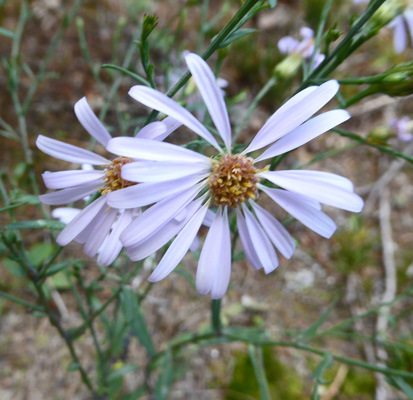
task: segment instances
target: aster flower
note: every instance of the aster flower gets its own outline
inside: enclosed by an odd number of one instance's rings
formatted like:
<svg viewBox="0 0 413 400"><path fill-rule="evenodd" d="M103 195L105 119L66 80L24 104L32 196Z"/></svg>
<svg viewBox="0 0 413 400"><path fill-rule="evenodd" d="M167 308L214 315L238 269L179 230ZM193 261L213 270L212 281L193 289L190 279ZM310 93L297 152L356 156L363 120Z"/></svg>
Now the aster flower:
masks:
<svg viewBox="0 0 413 400"><path fill-rule="evenodd" d="M314 52L314 31L310 28L304 27L300 29L300 33L302 40L300 41L290 36L283 37L279 40L278 45L279 51L283 54L296 54L303 58L307 62L305 63L310 63ZM315 68L324 60L325 56L318 51L317 52L314 57L314 61L313 68Z"/></svg>
<svg viewBox="0 0 413 400"><path fill-rule="evenodd" d="M122 247L119 237L123 230L138 213L138 209L121 210L109 207L107 203L107 194L128 187L136 185L136 183L124 180L121 176L121 166L134 160L132 158L120 157L110 160L90 151L53 139L40 135L36 140L37 147L45 153L56 158L69 162L82 164L82 169L53 172L45 172L42 176L47 189L60 189L56 191L38 197L44 204L55 205L67 204L85 198L97 192L101 195L89 204L82 211L68 207L55 209L52 215L67 224L57 238L57 243L64 246L74 240L84 245L83 249L86 254L92 257L96 255L105 241L105 245L101 250L97 261L103 265L109 265L116 259ZM82 98L75 104L75 112L79 121L92 137L106 148L111 136L104 126L95 115L87 102L86 98ZM161 140L179 125L170 118L165 123L155 122L149 125L139 132L139 137ZM91 166L100 166L104 169L95 169Z"/></svg>
<svg viewBox="0 0 413 400"><path fill-rule="evenodd" d="M256 202L260 194L265 194L303 224L328 239L336 229L335 223L321 211L321 203L359 213L363 205L362 199L354 193L352 183L346 178L326 172L293 170L289 171L270 171L268 166L260 167L258 163L297 148L348 119L350 115L344 110L329 111L307 120L334 97L340 87L336 81L329 81L320 86L308 87L294 96L273 114L242 153L233 155L230 122L222 94L216 84L214 74L203 59L194 53L186 56L186 61L224 145L224 150L212 134L186 110L171 99L156 90L142 86L134 86L129 93L134 99L179 121L215 147L219 154L212 158L172 144L134 138L114 138L108 144L108 150L119 155L141 160L122 166L122 179L142 183L108 195L108 205L127 209L157 203L148 208L125 229L120 238L132 260L142 259L176 237L149 279L152 283L163 279L177 266L194 240L202 222L209 219L210 228L202 248L197 270L196 285L199 292L216 299L224 296L229 283L231 268L231 255L229 213L235 211L239 235L246 257L256 270L263 269L268 274L278 266L277 250L288 259L296 249L292 238L280 222ZM267 149L255 159L248 155L269 145ZM212 215L209 207L217 207L216 215Z"/></svg>
<svg viewBox="0 0 413 400"><path fill-rule="evenodd" d="M390 122L389 127L392 131L395 131L398 139L403 142L408 142L412 140L413 138L413 134L410 132L409 125L411 125L411 121L409 117L405 116L404 116L400 118L395 118Z"/></svg>

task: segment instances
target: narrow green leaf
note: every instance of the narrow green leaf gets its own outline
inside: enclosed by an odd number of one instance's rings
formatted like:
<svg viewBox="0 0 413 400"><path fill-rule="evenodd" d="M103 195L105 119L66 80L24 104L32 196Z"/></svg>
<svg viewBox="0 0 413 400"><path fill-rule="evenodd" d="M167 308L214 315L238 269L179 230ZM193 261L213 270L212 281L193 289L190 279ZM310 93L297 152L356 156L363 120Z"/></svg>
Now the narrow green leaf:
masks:
<svg viewBox="0 0 413 400"><path fill-rule="evenodd" d="M231 44L233 42L245 36L250 34L259 32L259 30L255 29L248 28L244 28L236 31L230 34L227 38L227 39L222 42L219 46L219 48L224 48Z"/></svg>
<svg viewBox="0 0 413 400"><path fill-rule="evenodd" d="M138 305L137 298L135 294L132 289L128 287L124 287L120 296L121 307L126 320L131 328L134 334L145 348L150 356L154 356L156 353L151 337L148 331L145 319L143 313L141 309Z"/></svg>
<svg viewBox="0 0 413 400"><path fill-rule="evenodd" d="M13 39L14 37L14 32L5 28L1 27L0 28L0 35Z"/></svg>
<svg viewBox="0 0 413 400"><path fill-rule="evenodd" d="M122 67L114 65L109 64L106 64L102 65L102 68L109 69L113 69L122 73L134 79L140 83L146 86L151 86L149 82L147 80L140 76Z"/></svg>
<svg viewBox="0 0 413 400"><path fill-rule="evenodd" d="M138 366L134 364L126 364L119 368L113 370L109 373L108 378L110 380L114 380L118 378L123 377L124 375L134 371L138 370Z"/></svg>
<svg viewBox="0 0 413 400"><path fill-rule="evenodd" d="M262 400L270 400L271 398L267 379L264 366L261 347L256 346L249 343L248 348L249 354L254 370L257 379Z"/></svg>
<svg viewBox="0 0 413 400"><path fill-rule="evenodd" d="M72 362L68 365L67 370L69 372L73 372L79 370L81 367L79 363L77 362Z"/></svg>
<svg viewBox="0 0 413 400"><path fill-rule="evenodd" d="M300 335L302 340L308 341L312 339L316 334L318 330L324 323L328 317L330 313L335 306L337 302L337 297L321 315L317 321L307 329Z"/></svg>
<svg viewBox="0 0 413 400"><path fill-rule="evenodd" d="M69 261L53 265L49 268L48 269L42 276L46 277L51 276L67 268L72 265L82 262L82 260L80 259L76 259L72 260L69 260Z"/></svg>
<svg viewBox="0 0 413 400"><path fill-rule="evenodd" d="M161 371L155 387L155 394L154 398L158 400L162 400L167 399L170 390L173 382L173 373L172 356L170 348L168 347L165 354L161 367Z"/></svg>
<svg viewBox="0 0 413 400"><path fill-rule="evenodd" d="M59 221L51 220L32 220L30 221L23 221L14 223L7 225L4 229L8 230L17 229L41 229L62 230L66 226L65 224Z"/></svg>
<svg viewBox="0 0 413 400"><path fill-rule="evenodd" d="M134 391L134 392L124 395L123 396L118 399L120 400L136 400L140 398L143 395L147 393L147 388L143 386Z"/></svg>
<svg viewBox="0 0 413 400"><path fill-rule="evenodd" d="M391 380L395 383L397 387L405 393L409 399L409 400L413 400L413 390L412 386L407 383L403 378L399 377L391 377Z"/></svg>
<svg viewBox="0 0 413 400"><path fill-rule="evenodd" d="M313 378L317 379L317 382L324 384L326 383L323 379L323 377L327 369L332 365L333 361L333 357L331 353L329 352L328 352L324 354L324 356L322 360L317 367L313 374Z"/></svg>

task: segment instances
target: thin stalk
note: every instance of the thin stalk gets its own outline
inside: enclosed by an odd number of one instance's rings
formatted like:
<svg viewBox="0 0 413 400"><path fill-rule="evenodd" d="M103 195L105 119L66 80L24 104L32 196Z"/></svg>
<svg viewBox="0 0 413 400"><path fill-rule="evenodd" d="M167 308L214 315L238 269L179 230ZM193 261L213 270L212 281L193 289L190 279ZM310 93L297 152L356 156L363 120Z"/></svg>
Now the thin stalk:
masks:
<svg viewBox="0 0 413 400"><path fill-rule="evenodd" d="M329 56L324 59L322 63L306 78L297 90L296 93L302 90L308 86L312 80L321 77L326 76L325 70L328 65L349 45L352 39L361 29L364 25L377 10L386 0L373 0L369 5L367 9L364 13L353 25L349 32L336 48L331 52Z"/></svg>
<svg viewBox="0 0 413 400"><path fill-rule="evenodd" d="M364 144L377 149L382 152L387 153L395 157L401 158L413 164L413 157L401 152L395 150L386 146L375 143L372 139L368 138L364 138L356 134L340 129L335 128L331 130L342 136L355 140L360 143Z"/></svg>
<svg viewBox="0 0 413 400"><path fill-rule="evenodd" d="M309 71L312 71L313 69L315 57L320 47L323 33L325 25L333 0L328 0L325 4L322 11L320 18L320 24L319 24L316 36L313 53L312 52L311 60L309 66Z"/></svg>
<svg viewBox="0 0 413 400"><path fill-rule="evenodd" d="M213 299L211 302L211 321L214 332L217 336L221 335L222 328L222 324L220 315L221 307L221 299Z"/></svg>
<svg viewBox="0 0 413 400"><path fill-rule="evenodd" d="M267 93L276 85L277 81L276 77L271 77L267 82L257 94L251 103L246 112L240 124L235 128L233 136L233 141L235 142L251 115L256 108L258 104Z"/></svg>
<svg viewBox="0 0 413 400"><path fill-rule="evenodd" d="M2 297L6 299L11 301L29 308L33 310L33 311L44 312L44 310L43 308L33 304L29 302L17 297L0 290L0 297Z"/></svg>

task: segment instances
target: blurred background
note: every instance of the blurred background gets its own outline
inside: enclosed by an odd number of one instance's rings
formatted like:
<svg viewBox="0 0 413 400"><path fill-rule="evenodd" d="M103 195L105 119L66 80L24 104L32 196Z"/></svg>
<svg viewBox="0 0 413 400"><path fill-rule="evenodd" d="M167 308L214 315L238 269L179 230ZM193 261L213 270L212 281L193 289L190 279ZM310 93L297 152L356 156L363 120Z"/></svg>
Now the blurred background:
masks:
<svg viewBox="0 0 413 400"><path fill-rule="evenodd" d="M295 221L287 226L297 242L297 249L290 261L281 257L279 268L268 276L253 270L244 259L234 262L230 288L222 303L223 323L230 326L264 327L277 339L287 339L308 328L330 307L324 329L364 313L385 301L390 301L410 288L413 271L412 167L405 161L352 141L332 131L291 153L278 168L305 166L346 176L354 182L357 192L367 201L363 213L355 215L325 206L339 228L330 240L322 238ZM150 37L150 62L155 65L154 77L159 90L166 91L186 72L182 53L187 50L200 53L241 5L235 0L186 1L104 0L98 1L34 0L27 2L29 17L24 27L17 57L21 70L18 93L25 97L36 84L26 116L29 146L33 152L33 166L43 194L46 190L41 181L41 172L66 169L68 164L41 153L35 146L36 137L41 134L85 148L89 147L89 136L76 119L73 110L74 103L84 96L112 133L130 136L143 124L150 111L128 97L127 92L137 82L115 70L100 68L104 64L116 64L137 72L141 71L139 49L133 41L139 39L144 13L158 16L158 26ZM0 298L0 400L89 399L89 394L76 372L70 372L71 357L61 338L46 319L29 312L22 306ZM280 1L275 10L263 10L246 26L257 31L238 40L212 57L208 64L219 68L219 77L228 82L224 88L233 124L239 123L254 98L273 76L276 65L285 58L277 48L278 39L288 35L298 38L301 27L317 28L324 0ZM260 394L246 345L241 343L215 343L209 346L193 344L185 348L174 361L174 382L168 399L260 399ZM313 344L334 353L375 363L383 357L388 367L413 371L413 303L411 295L398 300L382 313L373 312L337 332L314 339ZM165 341L177 334L200 330L210 322L210 298L197 293L193 286L196 264L195 256L188 254L176 273L152 287L143 306L153 342L161 349ZM13 83L8 72L14 42L7 32L16 30L23 5L19 0L2 0L0 11L0 24L6 32L0 36L0 113L3 122L0 139L2 180L8 192L17 197L29 193L28 171L21 145L11 134L20 125L9 89ZM413 143L400 140L395 131L388 128L393 119L412 115L412 96L396 98L379 92L348 108L352 118L344 128L374 142L412 155ZM313 374L320 360L318 356L287 347L264 347L262 355L272 399L311 399L313 388ZM374 372L334 362L325 373L326 382L319 391L320 399L359 400L377 399L377 387L384 388L387 399L403 399L407 396ZM394 54L392 29L385 28L329 76L336 79L378 74L398 63L412 60L412 44L403 54ZM261 100L239 136L239 143L248 142L273 112L296 91L302 80L302 74L298 71L272 86ZM82 322L66 274L57 274L50 281L51 302L68 328ZM0 290L30 301L34 291L13 260L0 256ZM348 33L352 16L362 13L364 5L353 5L351 1L335 0L325 28ZM34 261L41 263L55 251L55 245L43 230L26 230L23 239ZM100 275L95 260L86 258L78 244L71 244L62 251L67 257L79 259L79 272L86 283ZM135 337L127 336L120 345L126 353L113 363L148 363L147 357ZM86 333L75 343L86 369L93 372L96 362L91 334ZM175 98L187 100L194 113L203 113L202 104L191 81ZM125 393L133 390L147 378L142 368L123 375L121 380ZM38 207L29 202L14 211L17 221L41 219ZM145 287L150 271L144 267L131 283L135 291ZM113 282L108 276L97 296L102 303L111 296ZM194 137L182 128L168 140L183 144ZM340 93L347 99L356 93L353 86L342 86ZM378 346L375 340L378 326L389 343ZM267 208L282 220L286 217L273 203ZM0 213L1 226L11 223L8 214ZM104 335L102 321L97 324L98 335ZM40 70L42 80L35 81Z"/></svg>

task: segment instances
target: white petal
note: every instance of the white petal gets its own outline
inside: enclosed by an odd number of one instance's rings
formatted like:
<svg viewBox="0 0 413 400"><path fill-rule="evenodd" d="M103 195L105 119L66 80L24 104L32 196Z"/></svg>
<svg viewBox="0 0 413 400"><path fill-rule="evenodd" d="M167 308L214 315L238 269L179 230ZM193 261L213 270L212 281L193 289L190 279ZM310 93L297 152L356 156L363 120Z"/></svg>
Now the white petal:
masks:
<svg viewBox="0 0 413 400"><path fill-rule="evenodd" d="M281 38L278 42L278 47L279 51L283 54L287 54L292 52L298 47L299 43L299 41L290 36L288 36Z"/></svg>
<svg viewBox="0 0 413 400"><path fill-rule="evenodd" d="M258 256L266 274L270 273L277 268L279 264L277 255L272 244L267 235L257 221L253 214L248 209L244 204L243 206L243 210L247 227L251 241L257 255Z"/></svg>
<svg viewBox="0 0 413 400"><path fill-rule="evenodd" d="M393 40L395 52L398 54L402 53L406 48L407 46L407 35L406 28L404 22L403 17L399 15L394 20L394 29L395 27Z"/></svg>
<svg viewBox="0 0 413 400"><path fill-rule="evenodd" d="M363 200L356 194L346 188L343 188L343 177L337 175L337 184L334 180L334 176L328 175L329 179L326 179L326 174L318 171L310 171L310 175L307 171L293 170L295 171L280 171L260 173L260 177L264 177L279 186L293 192L302 194L324 204L354 212L360 212L364 204Z"/></svg>
<svg viewBox="0 0 413 400"><path fill-rule="evenodd" d="M251 200L251 204L254 210L258 220L271 241L278 250L288 259L291 257L295 250L295 244L291 236L285 228L277 219L264 209L257 204Z"/></svg>
<svg viewBox="0 0 413 400"><path fill-rule="evenodd" d="M226 237L228 230L228 222L223 215L222 208L220 207L213 222L205 240L201 253L198 265L196 280L196 286L199 293L203 294L207 294L212 291L216 277L216 274L224 273L224 279L228 280L228 270L227 261L228 250L223 248L223 243L228 242ZM220 265L223 265L224 271L220 271Z"/></svg>
<svg viewBox="0 0 413 400"><path fill-rule="evenodd" d="M40 150L49 155L56 158L66 161L76 163L98 165L102 165L110 163L107 159L87 150L53 139L40 135L39 135L36 141L36 145Z"/></svg>
<svg viewBox="0 0 413 400"><path fill-rule="evenodd" d="M258 256L251 239L245 219L241 212L238 208L236 211L237 217L237 224L239 236L242 244L245 255L249 262L253 267L256 271L264 267L263 266Z"/></svg>
<svg viewBox="0 0 413 400"><path fill-rule="evenodd" d="M211 226L216 216L216 214L211 210L209 208L205 216L203 223L204 226L209 227Z"/></svg>
<svg viewBox="0 0 413 400"><path fill-rule="evenodd" d="M199 239L196 235L192 243L189 248L189 249L192 253L196 252L199 248L200 242L199 243Z"/></svg>
<svg viewBox="0 0 413 400"><path fill-rule="evenodd" d="M108 194L108 204L113 207L118 208L125 208L125 209L145 206L162 200L173 195L187 190L195 186L203 177L198 175L193 175L165 182L156 182L142 183L112 192Z"/></svg>
<svg viewBox="0 0 413 400"><path fill-rule="evenodd" d="M302 201L302 196L284 190L267 188L260 185L260 188L274 201L290 214L310 229L322 236L326 238L330 238L336 229L335 223L327 215L313 207L305 201Z"/></svg>
<svg viewBox="0 0 413 400"><path fill-rule="evenodd" d="M105 212L105 213L99 224L95 225L93 230L90 236L87 240L83 249L84 253L91 257L95 256L101 246L108 235L118 213L118 210L111 208Z"/></svg>
<svg viewBox="0 0 413 400"><path fill-rule="evenodd" d="M129 137L117 137L110 141L107 148L112 153L127 157L144 160L157 161L168 161L191 162L206 162L210 163L209 158L193 151L173 144L146 139L142 139Z"/></svg>
<svg viewBox="0 0 413 400"><path fill-rule="evenodd" d="M119 238L124 229L132 222L133 218L131 210L126 210L120 214L119 219L115 223L106 243L103 247L99 255L98 259L98 263L104 266L107 266L113 263L119 254L122 248L122 244Z"/></svg>
<svg viewBox="0 0 413 400"><path fill-rule="evenodd" d="M173 100L165 95L151 88L137 85L131 88L128 94L134 99L148 107L152 108L176 119L203 138L220 151L221 149L214 137L210 134L202 124L185 109L179 105Z"/></svg>
<svg viewBox="0 0 413 400"><path fill-rule="evenodd" d="M223 297L226 292L229 285L231 272L231 245L230 230L227 211L229 207L225 207L223 212L222 225L222 234L219 252L219 260L215 272L215 277L211 291L211 299L219 299Z"/></svg>
<svg viewBox="0 0 413 400"><path fill-rule="evenodd" d="M60 189L74 187L82 185L87 185L95 181L100 180L103 187L103 178L105 174L104 171L95 170L91 171L77 170L69 170L71 171L47 172L43 173L42 175L45 185L48 189Z"/></svg>
<svg viewBox="0 0 413 400"><path fill-rule="evenodd" d="M135 137L145 139L158 140L157 138L165 134L167 130L167 127L163 122L157 121L150 123L142 128L136 135Z"/></svg>
<svg viewBox="0 0 413 400"><path fill-rule="evenodd" d="M182 220L177 218L178 217L173 218L168 222L162 226L162 228L149 235L142 241L135 245L128 247L127 252L128 256L134 261L138 261L147 257L163 246L173 238L180 231L199 208L204 198L200 198L190 203L186 208L185 208L176 215L183 216Z"/></svg>
<svg viewBox="0 0 413 400"><path fill-rule="evenodd" d="M199 55L192 53L185 57L185 60L199 90L204 102L215 125L225 144L228 151L231 151L231 130L229 118L222 91L218 86L214 74L205 61Z"/></svg>
<svg viewBox="0 0 413 400"><path fill-rule="evenodd" d="M195 187L171 197L165 199L146 210L128 226L120 236L121 241L125 247L137 245L162 227L178 214L199 192L201 188L199 187Z"/></svg>
<svg viewBox="0 0 413 400"><path fill-rule="evenodd" d="M97 191L100 186L101 188L102 182L100 179L95 182L77 187L69 188L39 196L39 199L42 203L52 205L58 205L62 204L69 203L79 200Z"/></svg>
<svg viewBox="0 0 413 400"><path fill-rule="evenodd" d="M175 239L154 271L151 275L148 280L152 282L156 282L163 279L172 272L185 255L193 241L201 225L203 219L208 208L207 203L201 208L199 209L187 223Z"/></svg>
<svg viewBox="0 0 413 400"><path fill-rule="evenodd" d="M313 118L301 125L279 140L273 145L267 149L264 153L255 160L257 162L266 159L274 157L292 150L306 143L350 118L350 114L344 110L333 110L322 114Z"/></svg>
<svg viewBox="0 0 413 400"><path fill-rule="evenodd" d="M61 207L54 209L51 214L53 218L55 218L64 223L67 224L78 214L82 211L81 210L76 208L68 207Z"/></svg>
<svg viewBox="0 0 413 400"><path fill-rule="evenodd" d="M105 195L101 197L94 201L77 215L64 229L59 235L56 240L59 245L64 246L74 239L79 233L83 231L86 227L93 219L103 207L107 207Z"/></svg>
<svg viewBox="0 0 413 400"><path fill-rule="evenodd" d="M409 8L403 14L404 17L410 34L410 38L413 42L413 9Z"/></svg>
<svg viewBox="0 0 413 400"><path fill-rule="evenodd" d="M91 237L92 233L95 228L95 226L100 224L101 220L104 218L105 214L108 209L106 207L102 207L99 211L83 230L73 239L76 242L80 244L84 244Z"/></svg>
<svg viewBox="0 0 413 400"><path fill-rule="evenodd" d="M169 161L165 162L144 161L132 162L134 163L125 164L122 168L122 178L134 182L159 182L171 180L194 174L206 175L211 169L211 164L202 163Z"/></svg>
<svg viewBox="0 0 413 400"><path fill-rule="evenodd" d="M290 132L304 122L333 98L339 89L338 81L332 80L326 82L318 87L310 87L305 89L299 93L282 106L267 122L260 130L244 153L248 153L261 148L273 142Z"/></svg>
<svg viewBox="0 0 413 400"><path fill-rule="evenodd" d="M85 97L84 97L76 103L74 109L76 115L79 121L87 132L100 143L105 147L111 138L111 136L100 120L96 116L89 105Z"/></svg>
<svg viewBox="0 0 413 400"><path fill-rule="evenodd" d="M340 187L345 190L350 191L354 191L354 186L352 182L348 179L342 176L333 173L321 171L307 170L286 170L284 171L275 171L279 174L286 177L294 177L303 179L308 180L315 180L327 183L336 186ZM261 173L258 175L261 177Z"/></svg>

